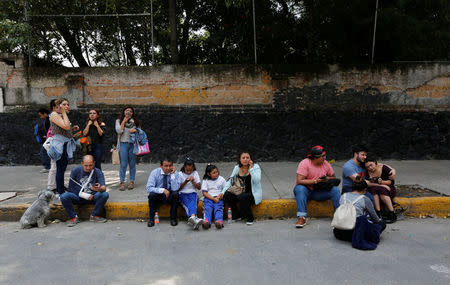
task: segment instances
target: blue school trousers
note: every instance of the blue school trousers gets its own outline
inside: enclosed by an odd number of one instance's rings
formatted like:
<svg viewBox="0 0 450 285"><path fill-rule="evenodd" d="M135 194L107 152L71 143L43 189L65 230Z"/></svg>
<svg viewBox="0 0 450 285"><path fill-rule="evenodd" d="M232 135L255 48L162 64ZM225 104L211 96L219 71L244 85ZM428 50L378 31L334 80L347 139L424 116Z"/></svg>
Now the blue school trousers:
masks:
<svg viewBox="0 0 450 285"><path fill-rule="evenodd" d="M197 204L198 200L196 191L191 193L180 193L179 196L181 204L185 211L188 218L192 215L198 216L197 215Z"/></svg>
<svg viewBox="0 0 450 285"><path fill-rule="evenodd" d="M203 201L204 213L204 221L210 223L211 225L213 218L213 212L214 214L214 220L217 221L223 222L223 208L224 204L223 200L219 200L219 202L217 203L205 197Z"/></svg>

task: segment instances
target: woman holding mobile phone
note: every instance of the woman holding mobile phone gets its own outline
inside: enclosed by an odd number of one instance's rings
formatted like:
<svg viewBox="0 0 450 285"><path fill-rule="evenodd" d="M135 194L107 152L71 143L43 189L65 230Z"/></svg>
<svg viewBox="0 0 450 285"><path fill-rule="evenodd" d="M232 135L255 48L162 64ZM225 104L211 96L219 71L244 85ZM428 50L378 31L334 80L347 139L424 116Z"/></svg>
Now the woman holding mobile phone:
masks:
<svg viewBox="0 0 450 285"><path fill-rule="evenodd" d="M95 109L89 109L89 115L86 122L86 126L83 131L83 135L90 137L91 150L84 154L90 154L94 157L95 163L95 168L101 169L101 164L103 149L103 145L102 145L104 134L105 128L105 124L102 120L102 118L99 111Z"/></svg>
<svg viewBox="0 0 450 285"><path fill-rule="evenodd" d="M130 181L128 187L129 191L134 188L134 184L136 171L136 156L133 152L133 145L130 141L130 134L137 132L136 128L141 126L140 122L135 113L134 109L131 107L124 107L120 115L119 119L116 120L115 128L118 135L120 139L119 149L120 167L119 173L120 179L120 183L119 190L124 192L125 188L125 179L127 167L129 166L129 177Z"/></svg>
<svg viewBox="0 0 450 285"><path fill-rule="evenodd" d="M68 115L70 109L69 100L62 98L55 101L56 109L50 116L51 130L53 137L51 148L49 151L49 156L56 161L56 189L59 194L65 193L64 180L64 174L66 170L69 158L73 158L73 153L75 149L75 145L72 136L72 131L76 131L80 128L76 125L72 127Z"/></svg>
<svg viewBox="0 0 450 285"><path fill-rule="evenodd" d="M242 219L246 219L246 225L252 225L254 221L254 217L251 208L252 205L257 205L261 202L262 198L261 175L261 167L256 163L254 163L249 152L247 151L243 151L238 155L237 164L234 168L232 174L223 187L222 194L218 195L219 199L223 199L230 207L232 211L232 220ZM242 183L243 189L242 193L237 194L227 191L239 179ZM238 210L237 205L239 202L240 212Z"/></svg>

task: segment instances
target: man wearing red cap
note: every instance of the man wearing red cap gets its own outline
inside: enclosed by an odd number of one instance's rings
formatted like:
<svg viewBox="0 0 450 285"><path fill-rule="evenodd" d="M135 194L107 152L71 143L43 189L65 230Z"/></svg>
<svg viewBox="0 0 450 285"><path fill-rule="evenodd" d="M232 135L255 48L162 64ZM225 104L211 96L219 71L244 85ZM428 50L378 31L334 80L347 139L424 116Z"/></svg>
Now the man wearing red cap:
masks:
<svg viewBox="0 0 450 285"><path fill-rule="evenodd" d="M306 209L307 201L310 200L322 201L331 199L333 205L335 210L339 207L340 193L340 189L336 186L332 186L328 189L324 190L315 190L313 187L319 183L327 181L331 179L336 179L335 174L330 164L325 160L326 152L322 146L314 146L306 159L302 160L299 164L297 171L296 185L294 191L297 203L297 214L298 220L296 223L296 228L303 228L306 224L307 211Z"/></svg>

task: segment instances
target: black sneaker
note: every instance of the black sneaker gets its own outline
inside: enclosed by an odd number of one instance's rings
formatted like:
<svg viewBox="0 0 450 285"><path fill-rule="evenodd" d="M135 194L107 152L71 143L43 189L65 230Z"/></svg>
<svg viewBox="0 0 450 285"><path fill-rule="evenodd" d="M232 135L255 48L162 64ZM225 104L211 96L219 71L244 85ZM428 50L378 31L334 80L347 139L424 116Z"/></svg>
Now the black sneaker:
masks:
<svg viewBox="0 0 450 285"><path fill-rule="evenodd" d="M252 218L248 218L246 224L249 225L253 225L254 221L254 219Z"/></svg>

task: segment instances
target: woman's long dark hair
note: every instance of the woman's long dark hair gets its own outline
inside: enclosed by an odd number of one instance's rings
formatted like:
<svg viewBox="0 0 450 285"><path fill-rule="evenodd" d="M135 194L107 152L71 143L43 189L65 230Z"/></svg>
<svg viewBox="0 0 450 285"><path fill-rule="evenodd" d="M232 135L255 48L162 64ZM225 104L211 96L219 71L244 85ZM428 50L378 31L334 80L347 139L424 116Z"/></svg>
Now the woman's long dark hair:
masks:
<svg viewBox="0 0 450 285"><path fill-rule="evenodd" d="M219 170L218 169L215 165L211 164L208 164L205 170L205 173L203 177L204 181L206 179L211 179L210 174L214 169L215 169Z"/></svg>
<svg viewBox="0 0 450 285"><path fill-rule="evenodd" d="M125 117L125 110L129 108L132 110L132 114L131 118L133 118L136 126L140 127L141 126L140 121L137 117L135 112L134 108L130 106L127 106L123 108L119 118L120 123L122 122Z"/></svg>
<svg viewBox="0 0 450 285"><path fill-rule="evenodd" d="M102 122L102 118L100 112L96 109L89 109L89 112L91 111L95 111L97 114L97 121L99 125L101 125L103 121ZM86 123L88 123L90 119L89 118L89 114L88 115L88 116L86 120Z"/></svg>

